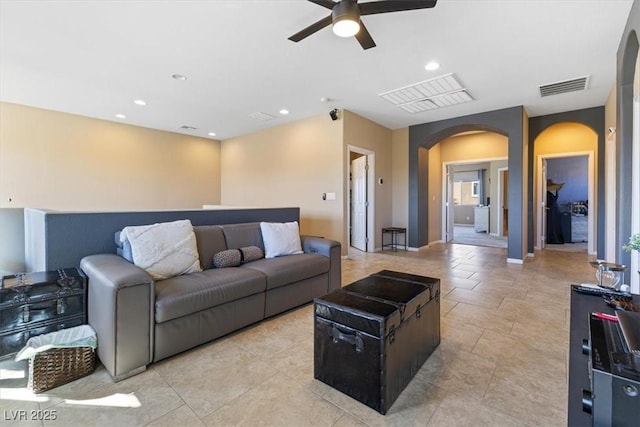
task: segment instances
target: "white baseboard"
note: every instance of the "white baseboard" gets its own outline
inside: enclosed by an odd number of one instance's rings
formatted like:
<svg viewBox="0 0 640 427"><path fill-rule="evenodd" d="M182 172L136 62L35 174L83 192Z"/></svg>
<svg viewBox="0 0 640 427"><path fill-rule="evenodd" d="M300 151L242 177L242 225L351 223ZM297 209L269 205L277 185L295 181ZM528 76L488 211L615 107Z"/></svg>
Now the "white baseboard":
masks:
<svg viewBox="0 0 640 427"><path fill-rule="evenodd" d="M535 254L533 253L529 253L526 255L530 258L534 258L535 256Z"/></svg>
<svg viewBox="0 0 640 427"><path fill-rule="evenodd" d="M520 265L524 264L524 260L521 259L507 258L507 263L516 264L520 264Z"/></svg>

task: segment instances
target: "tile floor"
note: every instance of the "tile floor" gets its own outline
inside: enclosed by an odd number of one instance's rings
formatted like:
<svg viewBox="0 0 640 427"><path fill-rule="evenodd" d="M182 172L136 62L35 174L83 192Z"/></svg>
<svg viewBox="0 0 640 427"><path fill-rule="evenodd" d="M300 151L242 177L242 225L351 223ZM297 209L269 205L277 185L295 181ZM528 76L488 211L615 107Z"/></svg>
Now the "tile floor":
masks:
<svg viewBox="0 0 640 427"><path fill-rule="evenodd" d="M385 417L313 378L313 310L310 304L151 366L146 372L115 384L101 366L90 376L35 396L26 390L23 371L4 364L0 376L0 414L2 425L127 426L229 426L233 425L296 426L562 426L566 426L568 315L569 287L571 283L594 281L587 254L542 252L522 265L507 264L505 249L448 244L435 246L418 252L388 251L372 254L354 252L342 261L344 285L383 268L441 278L442 343L399 397ZM37 416L55 416L56 420L40 421Z"/></svg>

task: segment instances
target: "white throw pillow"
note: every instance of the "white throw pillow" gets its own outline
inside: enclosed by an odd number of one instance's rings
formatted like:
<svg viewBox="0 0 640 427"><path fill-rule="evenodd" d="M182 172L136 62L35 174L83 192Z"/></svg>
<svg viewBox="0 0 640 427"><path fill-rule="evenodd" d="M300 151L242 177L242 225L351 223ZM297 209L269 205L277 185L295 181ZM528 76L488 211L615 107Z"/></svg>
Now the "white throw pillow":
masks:
<svg viewBox="0 0 640 427"><path fill-rule="evenodd" d="M265 250L265 258L272 258L285 255L298 254L303 253L300 239L298 223L294 221L285 223L273 223L261 222L260 224Z"/></svg>
<svg viewBox="0 0 640 427"><path fill-rule="evenodd" d="M191 222L186 219L172 222L138 226L128 226L123 229L120 236L121 241L128 240L131 246L133 260L134 264L144 269L156 280L166 279L178 275L202 271L200 265L195 236Z"/></svg>

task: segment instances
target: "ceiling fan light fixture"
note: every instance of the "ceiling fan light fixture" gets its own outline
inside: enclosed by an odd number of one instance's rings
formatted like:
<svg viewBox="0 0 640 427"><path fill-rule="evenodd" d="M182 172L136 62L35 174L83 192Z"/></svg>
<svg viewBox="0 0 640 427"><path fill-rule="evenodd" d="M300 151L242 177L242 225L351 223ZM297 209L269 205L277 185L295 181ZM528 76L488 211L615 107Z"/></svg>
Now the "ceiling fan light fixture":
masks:
<svg viewBox="0 0 640 427"><path fill-rule="evenodd" d="M357 3L354 1L345 0L347 1L341 1L335 5L335 6L332 10L332 28L335 35L342 37L352 37L360 31L360 11Z"/></svg>
<svg viewBox="0 0 640 427"><path fill-rule="evenodd" d="M346 18L341 20L334 23L332 28L335 35L342 37L349 37L353 36L359 32L360 26L359 22L354 21Z"/></svg>

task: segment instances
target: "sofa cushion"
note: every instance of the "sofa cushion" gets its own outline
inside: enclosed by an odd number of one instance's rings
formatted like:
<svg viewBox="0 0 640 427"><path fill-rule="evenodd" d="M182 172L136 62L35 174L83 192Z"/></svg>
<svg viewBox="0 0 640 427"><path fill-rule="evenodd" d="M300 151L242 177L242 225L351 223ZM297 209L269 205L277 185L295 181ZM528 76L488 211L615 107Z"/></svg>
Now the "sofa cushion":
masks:
<svg viewBox="0 0 640 427"><path fill-rule="evenodd" d="M239 268L240 270L247 269L256 270L261 272L267 276L267 289L271 289L283 286L328 272L330 267L330 263L329 258L321 255L313 254L299 254L267 259L262 259L244 264Z"/></svg>
<svg viewBox="0 0 640 427"><path fill-rule="evenodd" d="M193 227L196 238L200 261L203 270L214 268L213 258L216 253L226 250L227 248L223 231L218 225L206 225L204 226L195 226Z"/></svg>
<svg viewBox="0 0 640 427"><path fill-rule="evenodd" d="M221 225L220 227L223 231L228 249L238 249L242 247L253 246L259 246L264 252L264 246L262 238L262 235L259 223L242 223L240 224L231 224Z"/></svg>
<svg viewBox="0 0 640 427"><path fill-rule="evenodd" d="M260 271L237 268L220 268L172 278L156 283L155 288L156 301L155 306L155 321L159 323L190 314L258 293L266 291L266 278Z"/></svg>

